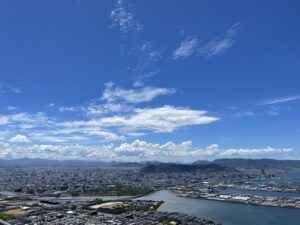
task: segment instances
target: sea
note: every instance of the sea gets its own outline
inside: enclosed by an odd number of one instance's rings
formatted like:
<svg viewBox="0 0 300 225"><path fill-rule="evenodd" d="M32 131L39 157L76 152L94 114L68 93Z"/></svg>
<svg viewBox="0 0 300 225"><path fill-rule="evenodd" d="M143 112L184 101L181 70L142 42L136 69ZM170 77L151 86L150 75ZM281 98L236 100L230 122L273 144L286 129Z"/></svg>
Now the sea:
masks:
<svg viewBox="0 0 300 225"><path fill-rule="evenodd" d="M192 199L177 197L174 193L164 190L139 198L139 199L152 200L162 200L165 202L159 209L160 211L177 212L185 213L199 217L215 221L224 225L300 225L300 209L271 207L267 206L251 205L239 203L226 202L201 199ZM223 193L232 194L234 193L239 194L251 194L259 196L264 196L277 197L279 196L293 198L300 198L300 193L277 192L263 191L253 191L233 189L226 189ZM300 185L300 172L289 172L278 175L275 180L273 179L266 182L289 182Z"/></svg>
<svg viewBox="0 0 300 225"><path fill-rule="evenodd" d="M300 209L284 208L271 207L227 202L199 199L191 199L178 197L169 191L163 190L140 198L138 199L149 200L162 200L165 202L159 209L159 211L176 212L180 212L211 220L224 225L300 225Z"/></svg>

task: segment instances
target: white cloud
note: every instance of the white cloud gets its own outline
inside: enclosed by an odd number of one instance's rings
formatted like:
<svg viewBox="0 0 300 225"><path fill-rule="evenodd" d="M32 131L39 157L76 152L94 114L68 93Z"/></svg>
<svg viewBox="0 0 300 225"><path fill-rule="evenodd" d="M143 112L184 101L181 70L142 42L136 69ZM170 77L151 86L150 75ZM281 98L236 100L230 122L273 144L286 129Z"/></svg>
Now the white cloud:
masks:
<svg viewBox="0 0 300 225"><path fill-rule="evenodd" d="M54 143L58 143L67 142L66 138L65 137L61 138L63 137L53 136L45 135L33 134L32 139L37 141L40 142L44 142L49 143L47 142Z"/></svg>
<svg viewBox="0 0 300 225"><path fill-rule="evenodd" d="M7 147L4 152L0 152L0 158L32 158L55 159L72 159L91 160L95 160L112 159L116 156L113 152L113 145L107 145L99 147L88 146L78 145L60 145L42 144L40 145L37 144L26 147L12 146ZM1 148L1 141L0 146Z"/></svg>
<svg viewBox="0 0 300 225"><path fill-rule="evenodd" d="M72 142L83 141L90 140L84 135L75 135L71 134L74 132L65 132L61 130L60 131L50 130L46 130L42 131L34 131L30 132L31 140L36 142L45 143L61 143Z"/></svg>
<svg viewBox="0 0 300 225"><path fill-rule="evenodd" d="M215 39L209 42L200 48L199 51L200 54L206 56L211 56L218 55L223 53L227 50L233 46L235 37L238 35L240 28L240 27L239 23L235 23L230 29L228 29L226 33Z"/></svg>
<svg viewBox="0 0 300 225"><path fill-rule="evenodd" d="M156 87L147 87L131 89L124 89L117 87L112 83L111 82L106 84L106 88L103 93L101 99L110 102L120 100L124 101L128 103L139 103L152 101L155 98L162 95L167 95L175 93L175 89L164 88Z"/></svg>
<svg viewBox="0 0 300 225"><path fill-rule="evenodd" d="M248 148L242 149L229 149L225 150L218 155L223 156L245 156L262 155L266 154L283 153L288 153L294 150L291 148L279 148L265 147L267 148L249 149Z"/></svg>
<svg viewBox="0 0 300 225"><path fill-rule="evenodd" d="M120 140L124 141L125 139L125 137L123 136L119 136L111 132L100 130L86 130L81 132L85 134L99 136L105 139L105 140L114 141Z"/></svg>
<svg viewBox="0 0 300 225"><path fill-rule="evenodd" d="M262 102L261 105L270 105L284 103L292 101L300 100L300 95L297 95L293 96L289 96L273 99Z"/></svg>
<svg viewBox="0 0 300 225"><path fill-rule="evenodd" d="M11 148L9 144L4 142L0 141L0 150L1 148L0 153L0 159L3 158L10 158L9 152L11 151Z"/></svg>
<svg viewBox="0 0 300 225"><path fill-rule="evenodd" d="M123 143L118 146L110 145L96 146L72 145L53 145L47 144L37 145L37 144L26 147L12 146L6 143L0 142L0 147L6 150L0 153L0 158L7 158L8 155L11 158L21 158L25 157L34 158L63 159L73 159L96 160L149 160L153 159L162 160L170 160L187 159L191 160L198 159L194 157L212 156L215 152L217 146L213 145L203 149L192 148L192 142L188 141L177 144L170 142L161 145L138 140L136 140L131 143Z"/></svg>
<svg viewBox="0 0 300 225"><path fill-rule="evenodd" d="M110 82L105 84L105 88L100 99L94 100L89 103L85 106L63 106L59 107L59 112L80 112L84 113L87 117L97 117L102 116L106 114L119 113L124 113L133 110L133 104L136 104L151 101L159 96L172 94L176 92L174 88L149 87L143 87L144 84L142 80L145 77L142 77L138 85L136 82L134 88L130 89L126 89L118 87L114 83ZM99 102L101 100L104 102Z"/></svg>
<svg viewBox="0 0 300 225"><path fill-rule="evenodd" d="M27 129L32 128L38 126L47 126L45 125L51 121L49 119L44 113L40 112L32 114L23 112L21 113L12 114L6 115L0 115L0 125L9 125L12 127L16 127L24 129Z"/></svg>
<svg viewBox="0 0 300 225"><path fill-rule="evenodd" d="M83 107L79 106L62 106L57 109L61 112L70 112L83 111L84 109Z"/></svg>
<svg viewBox="0 0 300 225"><path fill-rule="evenodd" d="M138 31L142 29L142 27L140 23L134 19L133 13L129 12L126 8L126 6L123 0L118 0L116 4L114 9L111 11L110 15L113 22L113 26L117 26L119 27L121 32L136 31Z"/></svg>
<svg viewBox="0 0 300 225"><path fill-rule="evenodd" d="M161 95L167 95L175 93L175 89L145 86L136 88L128 89L119 88L112 83L108 83L103 93L102 98L91 101L85 106L58 107L59 111L65 111L80 112L74 116L85 118L80 120L76 119L70 121L66 121L48 117L45 113L40 112L36 113L31 113L23 112L4 115L0 115L0 125L5 134L0 137L0 140L7 140L14 135L16 130L25 137L19 135L10 139L13 142L18 142L49 143L97 143L105 141L124 141L130 137L136 137L146 135L154 132L169 133L179 128L187 126L207 124L219 120L218 118L211 116L205 111L195 110L188 108L175 107L166 105L162 107L150 108L134 108L134 104L150 101Z"/></svg>
<svg viewBox="0 0 300 225"><path fill-rule="evenodd" d="M9 118L6 116L0 115L0 125L5 125L9 123Z"/></svg>
<svg viewBox="0 0 300 225"><path fill-rule="evenodd" d="M29 138L27 136L19 134L17 134L17 135L9 139L11 140L8 141L12 142L17 143L29 143L31 142Z"/></svg>
<svg viewBox="0 0 300 225"><path fill-rule="evenodd" d="M8 108L7 109L10 111L16 111L18 108L14 106L10 105L6 107Z"/></svg>
<svg viewBox="0 0 300 225"><path fill-rule="evenodd" d="M130 137L138 137L146 135L146 133L136 132L127 132L126 135Z"/></svg>
<svg viewBox="0 0 300 225"><path fill-rule="evenodd" d="M101 104L97 102L91 102L85 106L63 106L59 107L59 111L62 112L80 112L84 113L87 117L97 117L105 115L103 114L116 113L125 112L130 111L132 107L126 104L122 103L116 103L110 102Z"/></svg>
<svg viewBox="0 0 300 225"><path fill-rule="evenodd" d="M70 142L87 140L92 141L117 141L121 140L124 141L125 137L121 135L119 135L107 129L103 129L103 127L85 125L87 126L67 126L60 124L59 126L54 129L43 133L39 133L39 136L35 137L38 139L41 135L41 141L46 140L43 136L49 137L50 136L54 137L58 136L61 141L59 142ZM101 137L101 139L98 138Z"/></svg>
<svg viewBox="0 0 300 225"><path fill-rule="evenodd" d="M151 130L157 132L171 132L180 127L194 125L198 125L207 124L219 120L219 118L208 116L206 111L192 110L188 108L176 108L172 106L165 106L158 108L150 108L140 109L142 108L135 109L133 114L129 116L118 116L106 117L84 121L76 121L66 122L61 125L68 127L118 127L126 131L131 130Z"/></svg>
<svg viewBox="0 0 300 225"><path fill-rule="evenodd" d="M140 161L149 160L153 160L190 162L205 158L217 158L227 156L233 157L238 156L249 157L259 157L263 155L284 155L287 157L291 157L287 154L294 150L290 148L273 148L269 147L265 148L249 149L221 149L219 145L215 144L210 145L204 148L199 148L193 147L192 141L187 141L177 144L170 141L163 144L152 143L140 140L136 140L130 143L122 143L116 147L112 144L97 146L75 145L57 145L43 144L39 145L35 144L30 146L22 147L15 145L10 145L0 141L0 158L22 158L26 157L31 158L66 159L102 160Z"/></svg>
<svg viewBox="0 0 300 225"><path fill-rule="evenodd" d="M179 159L184 161L186 160L190 161L194 161L200 158L217 158L227 156L252 156L258 157L261 155L283 154L292 152L294 150L290 148L272 148L272 147L252 149L221 149L219 145L215 144L210 145L205 148L196 148L192 146L192 141L186 141L179 144L176 144L172 142L168 142L164 144L155 144L138 140L133 141L135 142L129 143L124 143L119 146L114 148L114 152L120 157L148 159L162 159L175 161Z"/></svg>
<svg viewBox="0 0 300 225"><path fill-rule="evenodd" d="M103 114L112 113L118 113L130 111L132 107L125 104L108 102L110 103L101 104L97 105L99 104L92 103L88 105L88 106L84 108L84 112L85 112L87 116L92 117L103 116Z"/></svg>
<svg viewBox="0 0 300 225"><path fill-rule="evenodd" d="M187 157L195 157L210 156L214 154L216 149L215 146L209 146L204 149L198 149L192 147L192 142L190 141L183 142L179 144L176 144L172 142L168 142L162 145L145 142L145 141L136 140L131 143L124 143L114 149L114 152L120 157L126 157L130 156L142 158L146 159L148 158L152 159L177 158L177 159L182 157L186 158Z"/></svg>
<svg viewBox="0 0 300 225"><path fill-rule="evenodd" d="M55 106L55 103L51 102L53 103L49 103L48 106L49 108L50 106L50 108Z"/></svg>
<svg viewBox="0 0 300 225"><path fill-rule="evenodd" d="M174 50L173 54L173 58L176 59L182 59L187 57L193 54L196 50L199 44L199 40L195 37L191 36L189 36L181 42L180 46L175 50Z"/></svg>
<svg viewBox="0 0 300 225"><path fill-rule="evenodd" d="M10 131L6 130L0 130L0 141L2 141L6 140L14 134Z"/></svg>

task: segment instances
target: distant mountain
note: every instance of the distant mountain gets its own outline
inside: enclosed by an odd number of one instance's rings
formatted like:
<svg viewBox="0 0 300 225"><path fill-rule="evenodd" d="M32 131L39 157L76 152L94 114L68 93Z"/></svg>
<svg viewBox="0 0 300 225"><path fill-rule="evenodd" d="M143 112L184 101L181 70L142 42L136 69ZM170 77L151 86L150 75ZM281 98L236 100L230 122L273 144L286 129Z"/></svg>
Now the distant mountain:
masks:
<svg viewBox="0 0 300 225"><path fill-rule="evenodd" d="M136 168L140 168L146 166L144 165L148 165L152 164L155 165L162 163L160 162L155 160L153 161L149 161L133 162L115 162L115 161L111 163L111 166L116 167Z"/></svg>
<svg viewBox="0 0 300 225"><path fill-rule="evenodd" d="M253 159L233 158L235 159L230 158L228 159L217 159L212 162L221 166L237 168L261 169L266 169L270 168L279 169L300 169L300 160L284 160L264 159Z"/></svg>
<svg viewBox="0 0 300 225"><path fill-rule="evenodd" d="M140 168L146 165L141 163L135 162L119 162L117 163L113 163L112 165L113 167L117 167L132 168Z"/></svg>
<svg viewBox="0 0 300 225"><path fill-rule="evenodd" d="M217 159L213 161L209 161L201 160L197 161L192 164L170 163L162 163L158 161L130 162L112 162L96 161L74 160L57 160L41 159L23 158L21 159L0 159L0 167L113 167L136 168L141 169L146 172L150 171L165 172L169 171L172 172L186 172L200 170L225 168L234 168L263 169L273 168L276 169L300 169L300 160L285 160L263 159L249 159L237 158Z"/></svg>
<svg viewBox="0 0 300 225"><path fill-rule="evenodd" d="M212 161L204 160L198 160L193 163L194 164L203 164L201 165L208 164L212 164L213 162Z"/></svg>
<svg viewBox="0 0 300 225"><path fill-rule="evenodd" d="M22 158L20 159L0 159L0 168L3 167L112 167L137 168L141 168L145 166L145 165L154 164L158 164L161 162L157 161L153 161L133 162L119 162L115 161L109 162L100 161L80 160L52 160L48 159L32 158Z"/></svg>
<svg viewBox="0 0 300 225"><path fill-rule="evenodd" d="M205 172L212 171L231 170L233 169L226 168L226 167L215 164L205 164L207 165L199 164L186 164L166 163L161 163L155 165L151 164L146 166L141 169L141 172L146 173L160 173L165 172L170 173L177 172L175 173L186 172L205 171Z"/></svg>
<svg viewBox="0 0 300 225"><path fill-rule="evenodd" d="M59 160L39 159L26 158L22 158L20 159L0 159L0 167L91 167L89 166L96 167L105 167L110 166L110 163L98 161L94 161L74 160Z"/></svg>

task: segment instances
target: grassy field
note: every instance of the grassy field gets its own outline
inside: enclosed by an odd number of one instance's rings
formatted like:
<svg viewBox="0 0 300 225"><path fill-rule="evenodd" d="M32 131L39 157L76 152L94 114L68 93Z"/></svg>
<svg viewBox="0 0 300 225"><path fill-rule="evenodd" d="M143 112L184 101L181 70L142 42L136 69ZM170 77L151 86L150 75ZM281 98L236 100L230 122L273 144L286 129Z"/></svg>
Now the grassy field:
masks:
<svg viewBox="0 0 300 225"><path fill-rule="evenodd" d="M6 221L11 219L14 217L12 215L4 213L0 213L0 219L4 221Z"/></svg>
<svg viewBox="0 0 300 225"><path fill-rule="evenodd" d="M102 208L107 209L111 209L117 206L121 206L127 203L125 202L108 202L104 203L91 206L89 207L92 209L97 209Z"/></svg>

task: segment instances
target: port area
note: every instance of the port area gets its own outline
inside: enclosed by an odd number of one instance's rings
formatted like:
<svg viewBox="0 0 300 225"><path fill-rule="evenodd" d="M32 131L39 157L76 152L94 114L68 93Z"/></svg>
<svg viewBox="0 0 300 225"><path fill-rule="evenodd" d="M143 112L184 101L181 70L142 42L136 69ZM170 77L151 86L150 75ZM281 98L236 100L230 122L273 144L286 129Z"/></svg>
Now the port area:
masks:
<svg viewBox="0 0 300 225"><path fill-rule="evenodd" d="M174 193L179 197L189 198L202 199L221 201L225 201L229 202L247 204L275 207L292 208L296 208L300 209L300 198L277 197L261 196L245 194L223 194L218 191L220 190L208 189L204 189L202 188L198 189L188 190L188 192L186 188L180 189L182 188L171 188L170 190Z"/></svg>

